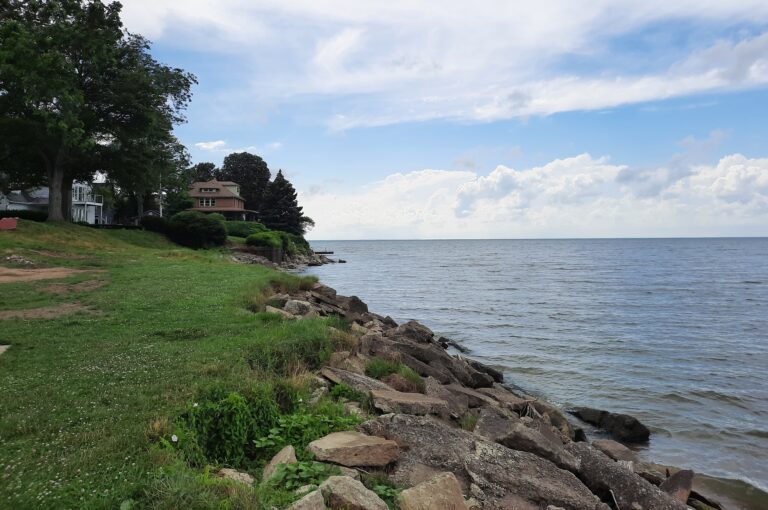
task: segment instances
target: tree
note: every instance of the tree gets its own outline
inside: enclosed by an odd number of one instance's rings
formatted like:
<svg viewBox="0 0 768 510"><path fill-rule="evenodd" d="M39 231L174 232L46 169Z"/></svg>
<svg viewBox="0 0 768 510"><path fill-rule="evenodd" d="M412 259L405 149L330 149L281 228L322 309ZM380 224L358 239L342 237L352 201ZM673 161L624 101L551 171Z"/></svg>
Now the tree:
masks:
<svg viewBox="0 0 768 510"><path fill-rule="evenodd" d="M210 162L202 162L194 165L188 169L189 183L210 181L216 179L220 171L216 168L215 164Z"/></svg>
<svg viewBox="0 0 768 510"><path fill-rule="evenodd" d="M237 182L240 186L240 195L245 201L245 209L256 211L258 216L263 209L262 204L271 174L266 163L261 157L245 152L230 154L226 156L218 176L218 180Z"/></svg>
<svg viewBox="0 0 768 510"><path fill-rule="evenodd" d="M309 217L303 215L303 208L298 205L297 194L293 186L284 176L280 170L273 181L269 185L265 194L263 208L259 220L272 230L278 230L297 235L303 235L308 226L315 224Z"/></svg>
<svg viewBox="0 0 768 510"><path fill-rule="evenodd" d="M174 144L168 137L174 124L185 121L182 113L190 99L190 87L196 80L191 74L159 64L148 53L149 43L140 36L124 33L120 16L121 5L117 2L106 5L99 0L28 0L5 3L0 20L0 135L13 132L23 127L29 134L23 145L9 150L11 158L26 156L32 147L38 158L38 165L28 165L26 172L32 174L39 168L49 187L49 221L62 221L69 218L72 179L89 179L97 168L116 175L121 184L143 189L155 180L159 162L174 158L165 150L176 151Z"/></svg>

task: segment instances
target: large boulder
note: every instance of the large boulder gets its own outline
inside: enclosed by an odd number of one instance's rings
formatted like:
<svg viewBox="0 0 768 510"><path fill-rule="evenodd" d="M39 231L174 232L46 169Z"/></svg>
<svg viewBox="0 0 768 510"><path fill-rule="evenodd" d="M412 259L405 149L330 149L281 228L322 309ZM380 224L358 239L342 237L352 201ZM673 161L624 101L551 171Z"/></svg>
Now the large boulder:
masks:
<svg viewBox="0 0 768 510"><path fill-rule="evenodd" d="M400 510L468 510L458 481L452 472L442 473L427 481L401 492L399 506Z"/></svg>
<svg viewBox="0 0 768 510"><path fill-rule="evenodd" d="M396 441L401 448L401 455L391 472L391 477L396 484L412 486L430 479L439 473L447 471L453 472L464 490L470 490L472 496L480 501L483 509L525 508L523 504L531 508L544 508L550 504L562 507L568 510L594 510L607 508L571 473L558 468L552 463L531 453L512 450L501 445L481 439L466 431L450 427L437 419L407 415L386 415L362 424L360 428L366 432ZM513 498L518 505L513 507Z"/></svg>
<svg viewBox="0 0 768 510"><path fill-rule="evenodd" d="M454 394L459 394L467 397L468 405L471 408L486 406L496 406L497 402L492 398L484 394L470 388L469 388L455 384L450 384L445 386L448 391Z"/></svg>
<svg viewBox="0 0 768 510"><path fill-rule="evenodd" d="M313 311L313 307L309 302L300 300L291 299L291 300L286 301L282 309L293 315L298 316L303 316Z"/></svg>
<svg viewBox="0 0 768 510"><path fill-rule="evenodd" d="M294 446L288 445L278 452L263 469L262 477L262 481L269 480L275 472L279 465L296 463L297 459L295 453Z"/></svg>
<svg viewBox="0 0 768 510"><path fill-rule="evenodd" d="M680 470L672 475L663 482L659 488L676 500L685 504L690 496L693 484L694 474L693 470Z"/></svg>
<svg viewBox="0 0 768 510"><path fill-rule="evenodd" d="M377 390L370 391L370 393L375 407L385 413L403 413L417 415L436 414L444 416L448 414L448 405L446 401L438 398L432 397L419 393L406 393L393 390Z"/></svg>
<svg viewBox="0 0 768 510"><path fill-rule="evenodd" d="M248 485L252 485L254 483L255 479L248 473L229 468L223 468L218 471L218 476L232 481Z"/></svg>
<svg viewBox="0 0 768 510"><path fill-rule="evenodd" d="M430 329L414 320L412 320L395 328L388 330L386 334L389 337L403 339L426 344L433 343L434 338L434 334Z"/></svg>
<svg viewBox="0 0 768 510"><path fill-rule="evenodd" d="M285 510L325 510L326 508L325 500L320 490L315 490L310 492L291 505Z"/></svg>
<svg viewBox="0 0 768 510"><path fill-rule="evenodd" d="M578 407L570 412L580 419L604 430L620 441L633 442L643 442L648 441L650 434L649 429L638 420L630 415L615 413L587 407Z"/></svg>
<svg viewBox="0 0 768 510"><path fill-rule="evenodd" d="M490 387L480 388L477 391L494 399L503 404L512 410L518 413L524 409L532 400L522 398L516 395L509 390L498 384L494 384Z"/></svg>
<svg viewBox="0 0 768 510"><path fill-rule="evenodd" d="M339 509L348 510L388 510L386 503L382 500L372 491L366 488L360 481L344 476L331 476L320 485L320 490L324 497L326 505L333 510Z"/></svg>
<svg viewBox="0 0 768 510"><path fill-rule="evenodd" d="M572 472L576 472L579 466L578 460L572 455L565 450L562 443L547 437L543 434L534 428L527 427L523 423L520 422L511 424L508 430L497 442L512 449L529 452L545 459L549 460L561 468Z"/></svg>
<svg viewBox="0 0 768 510"><path fill-rule="evenodd" d="M330 462L350 467L361 466L385 466L398 458L399 448L396 442L378 437L367 435L352 431L332 433L309 444L307 449L314 454L317 460Z"/></svg>
<svg viewBox="0 0 768 510"><path fill-rule="evenodd" d="M686 510L686 505L677 501L638 475L627 469L587 443L580 442L567 445L566 449L580 461L577 473L579 477L593 492L607 501L615 498L619 508L625 509L660 510Z"/></svg>

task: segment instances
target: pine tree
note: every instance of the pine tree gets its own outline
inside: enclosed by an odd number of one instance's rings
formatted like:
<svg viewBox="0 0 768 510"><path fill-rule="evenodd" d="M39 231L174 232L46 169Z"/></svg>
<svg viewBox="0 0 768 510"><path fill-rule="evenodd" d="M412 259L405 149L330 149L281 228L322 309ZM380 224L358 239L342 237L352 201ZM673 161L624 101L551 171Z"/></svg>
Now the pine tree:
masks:
<svg viewBox="0 0 768 510"><path fill-rule="evenodd" d="M312 220L302 214L303 208L298 205L297 194L293 186L284 176L280 170L273 181L269 183L264 198L263 206L261 212L260 221L273 230L278 230L298 235L303 235L308 224L312 224Z"/></svg>

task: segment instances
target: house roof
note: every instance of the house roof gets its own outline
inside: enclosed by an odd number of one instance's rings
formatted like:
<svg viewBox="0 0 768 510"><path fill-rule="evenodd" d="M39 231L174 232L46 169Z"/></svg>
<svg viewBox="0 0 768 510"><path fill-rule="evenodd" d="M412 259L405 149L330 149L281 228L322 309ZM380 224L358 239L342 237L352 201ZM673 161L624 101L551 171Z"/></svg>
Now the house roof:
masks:
<svg viewBox="0 0 768 510"><path fill-rule="evenodd" d="M207 212L243 212L256 213L256 211L244 209L233 207L217 207L192 207L191 209L196 211Z"/></svg>
<svg viewBox="0 0 768 510"><path fill-rule="evenodd" d="M223 181L211 180L213 181L197 182L191 184L189 195L194 198L208 197L211 198L235 198L243 200L240 196L226 186L240 186L237 183L229 181ZM218 190L215 192L202 192L200 188L214 188Z"/></svg>

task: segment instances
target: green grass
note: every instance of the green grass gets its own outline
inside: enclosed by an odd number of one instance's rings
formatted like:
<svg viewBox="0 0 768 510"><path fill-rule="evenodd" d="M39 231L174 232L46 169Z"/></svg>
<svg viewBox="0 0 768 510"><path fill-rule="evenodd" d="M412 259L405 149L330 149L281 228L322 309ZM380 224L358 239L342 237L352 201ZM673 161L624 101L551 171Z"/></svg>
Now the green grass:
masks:
<svg viewBox="0 0 768 510"><path fill-rule="evenodd" d="M367 364L365 370L365 374L370 377L381 380L392 374L398 374L411 383L422 393L424 390L425 384L423 378L417 373L409 367L400 362L390 360L379 357L374 357Z"/></svg>
<svg viewBox="0 0 768 510"><path fill-rule="evenodd" d="M18 231L0 233L0 266L8 254L20 255L43 266L99 270L91 275L80 274L64 280L0 284L0 310L49 306L75 301L99 310L97 315L77 314L54 319L0 320L0 343L12 346L0 359L0 508L119 508L121 504L138 508L254 508L285 496L222 487L227 485L181 462L176 454L151 443L169 430L194 399L216 387L244 393L263 383L266 376L296 376L306 361L313 366L323 361L335 341L324 319L285 322L269 314L253 313L272 291L305 288L313 282L258 266L231 263L223 251L193 251L175 246L157 234L140 231L105 231L70 225L55 226L21 220ZM108 284L91 292L57 295L42 292L50 283L70 283L90 279L107 280ZM257 371L248 365L258 355ZM314 350L303 350L305 340Z"/></svg>

